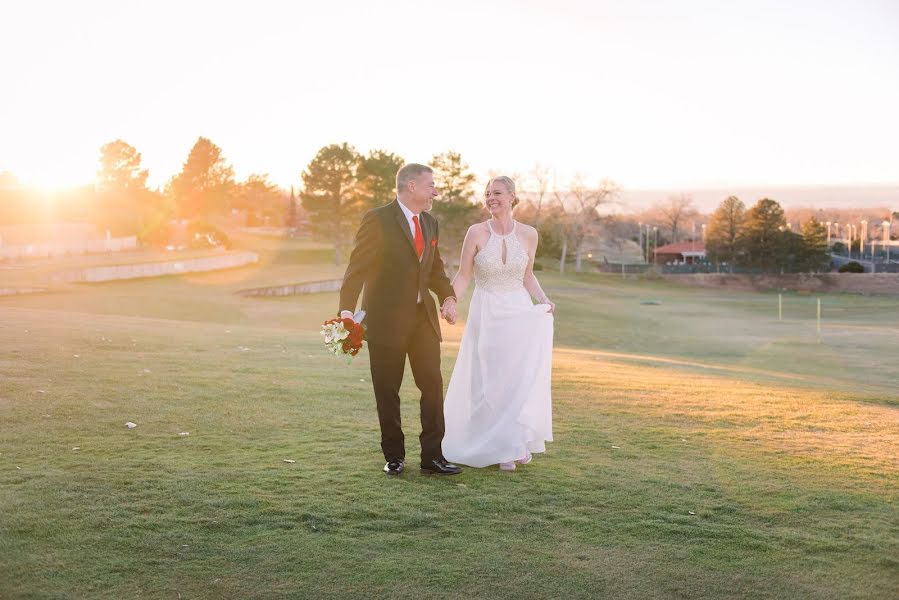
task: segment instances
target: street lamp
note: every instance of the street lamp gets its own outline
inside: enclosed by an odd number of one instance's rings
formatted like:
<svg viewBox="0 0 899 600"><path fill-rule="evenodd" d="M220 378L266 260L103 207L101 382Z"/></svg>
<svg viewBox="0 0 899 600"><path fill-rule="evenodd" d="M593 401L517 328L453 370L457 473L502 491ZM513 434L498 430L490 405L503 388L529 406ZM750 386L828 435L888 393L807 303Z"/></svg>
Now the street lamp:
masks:
<svg viewBox="0 0 899 600"><path fill-rule="evenodd" d="M882 223L883 241L884 251L886 255L886 262L889 263L890 257L890 243L891 225L891 221L884 220Z"/></svg>
<svg viewBox="0 0 899 600"><path fill-rule="evenodd" d="M643 251L643 233L642 222L638 222L638 244L641 250L641 254Z"/></svg>
<svg viewBox="0 0 899 600"><path fill-rule="evenodd" d="M658 246L658 227L654 225L653 229L654 235L654 261L652 262L656 263L657 262L656 253Z"/></svg>
<svg viewBox="0 0 899 600"><path fill-rule="evenodd" d="M888 257L889 261L889 253L891 249L892 245L892 229L893 221L894 217L899 216L899 210L891 210L889 223L890 223L889 230L889 234Z"/></svg>
<svg viewBox="0 0 899 600"><path fill-rule="evenodd" d="M646 246L646 262L649 263L650 253L650 238L651 226L650 224L646 224L645 242Z"/></svg>
<svg viewBox="0 0 899 600"><path fill-rule="evenodd" d="M867 228L868 220L862 220L861 223L862 226L859 238L860 244L860 258L864 258L865 247L865 243L867 236Z"/></svg>

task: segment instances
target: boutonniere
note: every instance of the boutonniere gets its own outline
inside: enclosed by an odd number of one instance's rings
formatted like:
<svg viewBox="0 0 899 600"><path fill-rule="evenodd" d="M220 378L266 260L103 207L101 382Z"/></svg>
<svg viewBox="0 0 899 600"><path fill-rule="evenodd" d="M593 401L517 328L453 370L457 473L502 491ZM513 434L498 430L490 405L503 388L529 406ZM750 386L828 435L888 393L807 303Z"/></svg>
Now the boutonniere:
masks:
<svg viewBox="0 0 899 600"><path fill-rule="evenodd" d="M432 247L436 247L438 242L438 240L436 239L432 239L430 244Z"/></svg>

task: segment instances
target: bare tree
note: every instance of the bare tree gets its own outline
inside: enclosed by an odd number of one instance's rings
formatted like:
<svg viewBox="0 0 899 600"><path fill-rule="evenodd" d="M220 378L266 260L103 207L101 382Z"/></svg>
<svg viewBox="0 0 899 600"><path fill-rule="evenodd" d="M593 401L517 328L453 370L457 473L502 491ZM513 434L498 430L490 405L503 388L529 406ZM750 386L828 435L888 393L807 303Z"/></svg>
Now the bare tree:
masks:
<svg viewBox="0 0 899 600"><path fill-rule="evenodd" d="M559 223L562 248L560 263L560 273L564 273L564 267L569 249L575 253L575 267L577 272L582 271L582 254L584 242L588 234L597 230L601 222L598 207L615 199L621 189L613 181L603 180L596 188L587 186L581 175L576 175L572 180L566 192L553 191L553 199L563 212Z"/></svg>
<svg viewBox="0 0 899 600"><path fill-rule="evenodd" d="M689 219L697 215L697 212L693 206L693 201L690 195L682 193L676 196L669 196L665 201L657 203L653 207L653 212L657 213L659 222L660 220L671 232L671 239L672 243L677 243L681 226Z"/></svg>
<svg viewBox="0 0 899 600"><path fill-rule="evenodd" d="M553 181L553 174L550 168L537 162L533 166L528 172L524 180L523 191L527 194L528 202L533 208L533 226L538 229L540 228L541 220L545 215L546 206L549 202L550 198L550 191Z"/></svg>
<svg viewBox="0 0 899 600"><path fill-rule="evenodd" d="M602 225L603 235L611 247L612 245L618 253L617 262L627 263L625 255L625 249L633 243L631 239L632 233L636 224L626 217L613 215L604 219Z"/></svg>

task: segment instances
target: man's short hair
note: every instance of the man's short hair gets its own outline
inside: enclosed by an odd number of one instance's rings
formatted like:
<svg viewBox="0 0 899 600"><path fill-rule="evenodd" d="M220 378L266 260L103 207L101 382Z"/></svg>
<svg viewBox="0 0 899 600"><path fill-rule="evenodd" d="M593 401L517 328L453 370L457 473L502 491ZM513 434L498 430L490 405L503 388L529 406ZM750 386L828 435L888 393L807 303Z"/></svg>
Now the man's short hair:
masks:
<svg viewBox="0 0 899 600"><path fill-rule="evenodd" d="M408 183L419 176L424 173L433 173L433 170L428 166L415 163L410 163L401 167L397 173L396 178L396 190L398 194L404 189Z"/></svg>

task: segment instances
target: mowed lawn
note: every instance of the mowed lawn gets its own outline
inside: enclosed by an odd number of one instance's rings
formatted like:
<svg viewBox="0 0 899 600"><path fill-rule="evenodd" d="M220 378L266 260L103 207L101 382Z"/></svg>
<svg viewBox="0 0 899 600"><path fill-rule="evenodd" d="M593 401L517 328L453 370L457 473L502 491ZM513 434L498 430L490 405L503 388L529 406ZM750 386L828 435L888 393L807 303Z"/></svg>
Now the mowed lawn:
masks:
<svg viewBox="0 0 899 600"><path fill-rule="evenodd" d="M244 298L233 293L243 287L333 276L333 266L291 263L282 255L255 267L221 273L67 288L61 293L0 299L0 597L7 598L459 598L893 598L899 586L899 428L897 299L825 295L821 340L815 328L815 297L785 295L783 322L777 319L777 295L716 292L612 277L543 275L546 287L558 304L554 369L555 442L531 464L512 473L472 469L452 478L423 477L414 468L398 479L385 478L366 353L350 366L323 353L317 328L336 308L336 294L276 299ZM417 397L408 375L403 406L410 464L417 458ZM449 378L461 328L445 328L444 371Z"/></svg>

